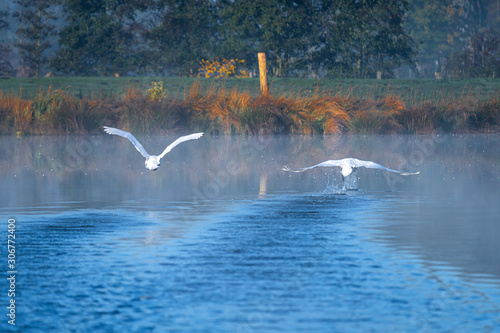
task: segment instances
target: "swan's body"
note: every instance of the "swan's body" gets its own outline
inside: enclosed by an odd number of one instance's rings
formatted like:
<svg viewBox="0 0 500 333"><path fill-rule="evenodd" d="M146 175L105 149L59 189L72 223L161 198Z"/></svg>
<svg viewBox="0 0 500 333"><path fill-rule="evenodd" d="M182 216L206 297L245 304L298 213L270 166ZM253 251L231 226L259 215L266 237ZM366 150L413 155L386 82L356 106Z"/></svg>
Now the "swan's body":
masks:
<svg viewBox="0 0 500 333"><path fill-rule="evenodd" d="M109 134L113 135L117 135L128 139L135 147L141 154L142 156L146 158L145 165L146 169L153 171L158 169L160 165L162 158L176 146L181 143L189 140L198 139L203 136L203 133L196 133L180 137L171 144L159 155L149 155L142 145L131 133L118 129L104 126L104 131Z"/></svg>
<svg viewBox="0 0 500 333"><path fill-rule="evenodd" d="M352 175L354 176L357 169L361 167L384 170L402 175L416 175L420 172L410 173L412 172L406 172L390 169L386 167L371 161L365 161L354 158L345 158L340 160L329 160L309 167L294 169L292 169L286 166L281 170L295 172L301 172L315 168L320 167L340 167L343 181L348 177Z"/></svg>

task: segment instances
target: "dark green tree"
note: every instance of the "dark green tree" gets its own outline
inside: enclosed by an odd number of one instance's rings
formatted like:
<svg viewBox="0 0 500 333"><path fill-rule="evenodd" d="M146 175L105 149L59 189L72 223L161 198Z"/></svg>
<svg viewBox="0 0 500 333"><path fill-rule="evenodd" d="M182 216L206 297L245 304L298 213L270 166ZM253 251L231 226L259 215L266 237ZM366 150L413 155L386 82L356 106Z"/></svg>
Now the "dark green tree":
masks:
<svg viewBox="0 0 500 333"><path fill-rule="evenodd" d="M9 57L11 50L9 45L0 43L0 76L11 76L13 73L13 69L9 59ZM8 12L4 10L0 10L0 33L4 33L8 27L8 22L3 18L7 17Z"/></svg>
<svg viewBox="0 0 500 333"><path fill-rule="evenodd" d="M156 74L166 74L196 76L201 59L211 59L217 56L216 51L218 26L217 17L218 13L216 3L209 0L160 0L155 2L153 9L155 15L152 23L153 27L147 32L148 48L148 53L144 55L150 65L149 70Z"/></svg>
<svg viewBox="0 0 500 333"><path fill-rule="evenodd" d="M479 30L488 28L491 29L500 29L500 2L497 0L470 0L468 1L463 1L463 6L464 14L466 17L467 25L472 27L475 33L479 32Z"/></svg>
<svg viewBox="0 0 500 333"><path fill-rule="evenodd" d="M56 0L16 0L15 3L19 6L19 10L13 15L19 19L19 26L16 32L19 39L15 46L19 49L20 57L21 69L26 70L28 75L34 75L38 77L42 66L48 62L46 54L47 49L51 47L48 37L52 35L55 27L52 23L54 19L53 6Z"/></svg>
<svg viewBox="0 0 500 333"><path fill-rule="evenodd" d="M357 1L345 0L336 1L326 0L321 2L319 9L320 13L318 21L318 34L319 42L314 57L316 66L320 66L329 71L330 75L336 77L356 77L360 78L375 77L377 71L385 72L385 76L391 75L391 70L403 64L413 65L413 58L415 54L415 44L404 28L405 16L409 7L405 0L361 0Z"/></svg>
<svg viewBox="0 0 500 333"><path fill-rule="evenodd" d="M222 1L221 18L222 26L220 50L224 57L237 57L241 59L246 59L249 65L255 65L257 61L257 52L265 52L271 73L279 77L287 76L296 71L306 69L309 59L308 55L312 51L316 21L315 16L316 12L313 1L289 0L277 0L273 1L259 0L237 0L233 1Z"/></svg>
<svg viewBox="0 0 500 333"><path fill-rule="evenodd" d="M448 77L457 78L485 77L496 78L500 77L500 32L494 29L486 28L474 35L470 43L469 47L453 52L451 56L446 59L445 73Z"/></svg>
<svg viewBox="0 0 500 333"><path fill-rule="evenodd" d="M63 10L66 16L67 24L60 32L59 37L60 48L51 63L54 68L61 73L75 75L109 75L116 72L123 73L140 69L142 65L142 60L138 55L144 45L140 39L142 26L136 19L137 13L147 8L148 2L139 0L120 1L116 0L62 0Z"/></svg>
<svg viewBox="0 0 500 333"><path fill-rule="evenodd" d="M87 0L60 0L63 6L67 23L60 33L60 49L51 64L61 73L76 75L108 75L115 72L124 72L183 75L196 76L201 59L212 60L217 57L245 59L249 69L256 69L257 52L266 52L271 74L279 77L306 73L313 67L325 69L336 76L365 77L374 76L376 71L389 72L401 64L411 64L414 51L412 40L404 30L403 26L407 7L407 0L267 0Z"/></svg>
<svg viewBox="0 0 500 333"><path fill-rule="evenodd" d="M410 14L407 21L406 28L412 37L418 44L418 55L416 58L422 76L434 76L434 72L441 72L444 59L449 56L455 50L463 48L466 42L467 34L464 22L464 12L463 7L458 5L456 1L452 0L408 0L410 5Z"/></svg>
<svg viewBox="0 0 500 333"><path fill-rule="evenodd" d="M434 76L434 72L443 72L448 75L465 77L469 74L475 76L478 72L486 73L482 70L478 70L474 64L478 64L478 59L486 59L486 55L479 55L476 47L479 43L487 50L495 49L495 45L488 46L489 41L495 41L491 32L497 31L500 27L500 3L496 0L467 0L463 1L445 0L408 0L411 8L407 23L407 29L419 45L419 53L417 59L422 76ZM491 59L484 62L491 64Z"/></svg>
<svg viewBox="0 0 500 333"><path fill-rule="evenodd" d="M460 48L456 48L451 56L447 58L445 69L448 76L455 77L498 77L500 73L500 2L495 0L476 0L474 1L463 1L461 9L462 13L462 34L465 44Z"/></svg>

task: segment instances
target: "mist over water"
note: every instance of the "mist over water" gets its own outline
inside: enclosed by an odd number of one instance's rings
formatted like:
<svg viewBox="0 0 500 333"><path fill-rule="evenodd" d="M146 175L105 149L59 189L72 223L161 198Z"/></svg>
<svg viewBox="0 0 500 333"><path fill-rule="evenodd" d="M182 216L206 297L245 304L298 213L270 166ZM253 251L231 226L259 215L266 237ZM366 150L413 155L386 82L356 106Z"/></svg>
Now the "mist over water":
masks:
<svg viewBox="0 0 500 333"><path fill-rule="evenodd" d="M500 252L497 245L500 234L500 160L498 135L370 136L261 136L206 136L199 140L183 143L167 154L157 172L146 171L143 158L126 139L101 135L92 137L56 136L18 138L0 136L0 214L5 223L9 217L16 219L17 280L17 327L0 322L1 330L29 332L79 331L224 331L247 332L333 331L495 331L500 325ZM301 173L281 172L282 166L303 167L346 156L373 161L393 169L421 173L417 176L402 176L377 170L358 169L358 191L344 191L339 168L319 168ZM178 137L137 137L151 154L157 154ZM7 228L2 228L0 237L6 244ZM0 304L9 304L5 293L1 292ZM1 247L0 256L7 259L6 248ZM5 280L0 287L9 290Z"/></svg>

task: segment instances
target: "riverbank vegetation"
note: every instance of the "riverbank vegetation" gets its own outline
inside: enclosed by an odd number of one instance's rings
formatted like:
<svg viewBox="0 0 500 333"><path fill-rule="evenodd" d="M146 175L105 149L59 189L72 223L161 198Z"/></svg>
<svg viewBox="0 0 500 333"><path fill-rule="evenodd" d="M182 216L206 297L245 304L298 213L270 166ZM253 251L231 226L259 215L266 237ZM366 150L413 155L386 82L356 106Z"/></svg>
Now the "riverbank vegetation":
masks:
<svg viewBox="0 0 500 333"><path fill-rule="evenodd" d="M98 133L103 125L112 126L138 133L162 133L200 131L216 134L321 134L354 133L358 134L425 133L439 132L452 133L477 132L498 132L500 128L500 94L498 90L498 80L469 80L465 81L433 80L343 80L275 79L271 81L271 95L260 97L258 79L236 79L224 80L177 78L60 78L35 79L1 79L0 92L0 133L24 135L33 134L81 134Z"/></svg>

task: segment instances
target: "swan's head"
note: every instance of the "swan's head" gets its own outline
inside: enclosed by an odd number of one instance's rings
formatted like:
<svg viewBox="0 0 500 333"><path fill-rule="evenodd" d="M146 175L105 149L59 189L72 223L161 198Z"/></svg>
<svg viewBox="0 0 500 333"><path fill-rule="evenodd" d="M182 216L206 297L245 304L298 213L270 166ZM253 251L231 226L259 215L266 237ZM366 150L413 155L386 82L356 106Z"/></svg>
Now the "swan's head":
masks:
<svg viewBox="0 0 500 333"><path fill-rule="evenodd" d="M150 156L150 157L146 159L145 164L146 169L153 171L157 170L160 166L160 159L157 157L159 156Z"/></svg>

